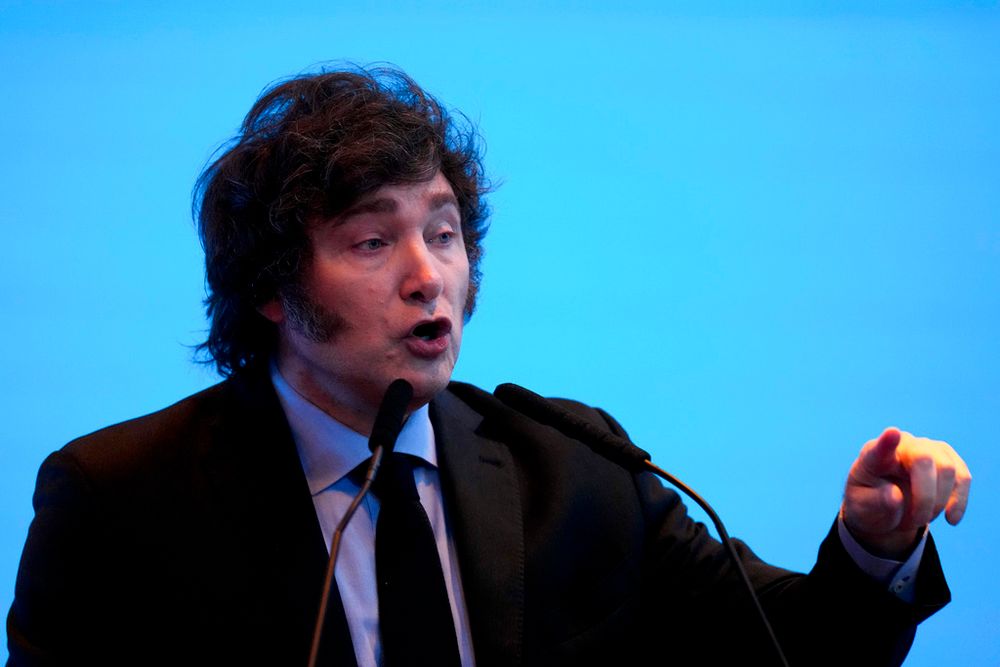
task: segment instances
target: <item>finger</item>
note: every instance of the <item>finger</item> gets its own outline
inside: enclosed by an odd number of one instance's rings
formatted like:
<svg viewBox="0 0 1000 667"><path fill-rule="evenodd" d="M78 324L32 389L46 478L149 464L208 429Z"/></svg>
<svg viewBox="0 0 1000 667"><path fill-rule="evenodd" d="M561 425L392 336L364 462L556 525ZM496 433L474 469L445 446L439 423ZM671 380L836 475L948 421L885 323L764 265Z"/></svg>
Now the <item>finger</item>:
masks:
<svg viewBox="0 0 1000 667"><path fill-rule="evenodd" d="M896 455L896 450L902 439L902 432L894 427L888 427L875 441L869 441L863 449L858 461L859 466L863 472L872 477L879 478L898 473L900 468Z"/></svg>
<svg viewBox="0 0 1000 667"><path fill-rule="evenodd" d="M937 493L937 467L934 458L926 452L920 452L908 457L904 464L909 474L910 506L910 513L909 522L916 526L926 525L933 517L933 511Z"/></svg>
<svg viewBox="0 0 1000 667"><path fill-rule="evenodd" d="M936 467L936 487L937 487L932 515L932 520L938 516L945 508L952 494L955 485L956 475L955 467L950 457L947 457L947 461L938 463Z"/></svg>
<svg viewBox="0 0 1000 667"><path fill-rule="evenodd" d="M945 512L945 517L949 524L956 525L963 517L967 506L972 480L971 474L965 462L956 454L957 461L955 483L948 501Z"/></svg>

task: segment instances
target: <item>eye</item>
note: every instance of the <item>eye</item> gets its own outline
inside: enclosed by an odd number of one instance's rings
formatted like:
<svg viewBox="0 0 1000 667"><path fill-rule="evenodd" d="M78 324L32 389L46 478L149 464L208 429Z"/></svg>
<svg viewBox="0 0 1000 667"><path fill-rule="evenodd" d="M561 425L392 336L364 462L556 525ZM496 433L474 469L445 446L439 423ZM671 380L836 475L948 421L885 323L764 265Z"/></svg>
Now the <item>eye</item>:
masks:
<svg viewBox="0 0 1000 667"><path fill-rule="evenodd" d="M377 238L369 238L355 245L356 248L363 251L375 251L387 245L387 243L381 239Z"/></svg>
<svg viewBox="0 0 1000 667"><path fill-rule="evenodd" d="M431 238L429 242L439 245L447 245L454 241L456 235L455 232L449 230L441 232Z"/></svg>

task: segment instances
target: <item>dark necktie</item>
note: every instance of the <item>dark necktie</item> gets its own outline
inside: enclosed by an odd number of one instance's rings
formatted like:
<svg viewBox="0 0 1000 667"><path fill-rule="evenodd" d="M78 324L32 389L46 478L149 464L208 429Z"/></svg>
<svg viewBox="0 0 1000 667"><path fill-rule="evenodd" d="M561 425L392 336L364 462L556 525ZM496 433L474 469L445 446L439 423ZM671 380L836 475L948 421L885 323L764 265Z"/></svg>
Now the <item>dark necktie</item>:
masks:
<svg viewBox="0 0 1000 667"><path fill-rule="evenodd" d="M380 504L379 515L376 528L376 574L378 581L379 621L385 667L422 666L459 667L460 663L456 634L441 565L429 519L419 500L413 476L413 465L420 460L407 454L392 453L384 463L374 485Z"/></svg>

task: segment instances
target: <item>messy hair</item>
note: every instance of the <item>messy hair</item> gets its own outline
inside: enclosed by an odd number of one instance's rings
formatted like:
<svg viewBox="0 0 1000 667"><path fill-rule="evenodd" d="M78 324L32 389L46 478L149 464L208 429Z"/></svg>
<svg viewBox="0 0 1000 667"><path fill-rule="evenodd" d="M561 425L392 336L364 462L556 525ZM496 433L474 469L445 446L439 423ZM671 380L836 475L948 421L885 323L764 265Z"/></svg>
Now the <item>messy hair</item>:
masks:
<svg viewBox="0 0 1000 667"><path fill-rule="evenodd" d="M206 341L198 348L224 377L266 362L276 348L277 327L258 312L259 307L294 289L312 258L306 227L311 220L334 217L382 186L424 182L440 171L453 189L459 205L462 233L470 267L469 297L465 307L466 318L472 313L481 276L479 268L489 212L484 196L489 188L482 166L478 132L464 116L452 117L442 105L400 70L384 67L328 71L298 76L268 88L251 108L236 136L198 178L194 194L194 210L205 255L207 297L205 303L211 327Z"/></svg>

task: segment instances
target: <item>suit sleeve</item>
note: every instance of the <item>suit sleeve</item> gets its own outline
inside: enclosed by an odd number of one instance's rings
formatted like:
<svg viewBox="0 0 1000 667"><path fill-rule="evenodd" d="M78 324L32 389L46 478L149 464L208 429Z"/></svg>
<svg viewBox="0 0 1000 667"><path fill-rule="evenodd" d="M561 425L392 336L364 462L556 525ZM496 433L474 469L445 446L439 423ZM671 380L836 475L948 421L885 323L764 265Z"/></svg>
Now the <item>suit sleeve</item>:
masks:
<svg viewBox="0 0 1000 667"><path fill-rule="evenodd" d="M795 573L763 563L745 544L736 539L737 550L791 665L900 665L908 652L917 624L951 600L932 540L928 544L917 578L916 600L911 604L902 601L859 569L841 544L835 524L819 548L817 562L809 574ZM653 620L647 632L656 637L658 622L681 628L682 634L693 639L689 661L707 651L740 662L750 655L761 655L762 664L775 664L763 629L724 547L709 535L704 525L692 521L678 495L648 473L636 476L636 486L648 527L644 576L655 594L643 617ZM601 410L608 427L619 436L628 437L618 423Z"/></svg>
<svg viewBox="0 0 1000 667"><path fill-rule="evenodd" d="M99 540L98 515L93 493L83 473L70 456L59 451L49 456L40 468L33 503L35 513L21 558L15 586L15 598L7 619L9 666L35 666L73 663L72 657L94 639L81 633L83 627L93 627L93 608L98 601L101 568L93 547Z"/></svg>

